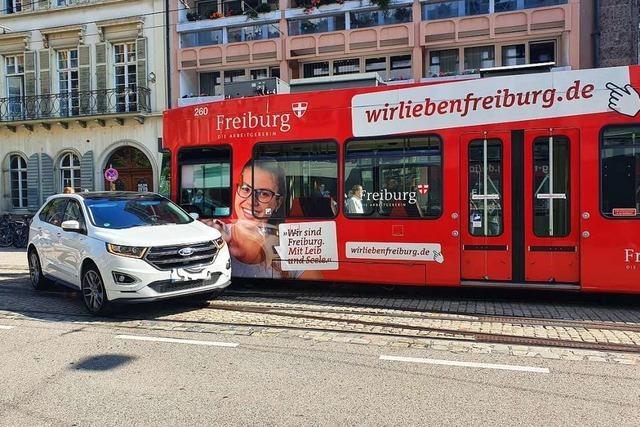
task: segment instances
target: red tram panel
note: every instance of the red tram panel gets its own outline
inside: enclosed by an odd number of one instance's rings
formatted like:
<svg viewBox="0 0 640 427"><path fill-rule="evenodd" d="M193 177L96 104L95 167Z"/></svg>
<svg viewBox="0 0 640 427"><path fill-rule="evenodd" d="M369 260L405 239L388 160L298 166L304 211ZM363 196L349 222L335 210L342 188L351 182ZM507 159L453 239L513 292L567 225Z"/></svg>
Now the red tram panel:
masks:
<svg viewBox="0 0 640 427"><path fill-rule="evenodd" d="M234 276L366 283L447 286L472 285L569 289L605 292L640 293L640 67L621 67L449 82L276 95L223 101L173 109L164 113L164 146L171 154L171 198L201 216L201 220L222 230L234 257Z"/></svg>

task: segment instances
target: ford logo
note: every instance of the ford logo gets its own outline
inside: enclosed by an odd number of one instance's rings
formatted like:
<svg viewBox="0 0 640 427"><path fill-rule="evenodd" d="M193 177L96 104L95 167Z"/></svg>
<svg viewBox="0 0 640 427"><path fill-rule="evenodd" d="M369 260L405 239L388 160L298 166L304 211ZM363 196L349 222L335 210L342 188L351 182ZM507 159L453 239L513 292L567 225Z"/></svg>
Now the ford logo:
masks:
<svg viewBox="0 0 640 427"><path fill-rule="evenodd" d="M190 247L186 247L188 248L183 248L178 251L178 254L181 256L185 257L193 255L195 253L195 249Z"/></svg>

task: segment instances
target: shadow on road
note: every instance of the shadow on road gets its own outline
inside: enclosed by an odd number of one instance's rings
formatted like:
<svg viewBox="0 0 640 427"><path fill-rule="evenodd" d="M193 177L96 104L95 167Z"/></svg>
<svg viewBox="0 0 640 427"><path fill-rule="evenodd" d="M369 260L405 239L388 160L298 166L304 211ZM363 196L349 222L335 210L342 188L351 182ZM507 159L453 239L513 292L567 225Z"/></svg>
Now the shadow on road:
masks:
<svg viewBox="0 0 640 427"><path fill-rule="evenodd" d="M72 370L101 371L108 371L125 365L131 362L138 358L129 355L109 354L92 356L83 359L71 367Z"/></svg>

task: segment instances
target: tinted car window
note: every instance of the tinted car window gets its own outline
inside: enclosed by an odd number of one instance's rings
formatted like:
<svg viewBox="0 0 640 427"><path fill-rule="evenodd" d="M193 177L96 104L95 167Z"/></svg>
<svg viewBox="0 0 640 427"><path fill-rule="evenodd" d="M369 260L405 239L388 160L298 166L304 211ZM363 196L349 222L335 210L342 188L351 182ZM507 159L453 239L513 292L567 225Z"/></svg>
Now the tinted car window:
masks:
<svg viewBox="0 0 640 427"><path fill-rule="evenodd" d="M65 210L68 199L64 198L59 198L53 200L50 207L47 211L47 216L45 221L51 224L56 226L60 226L63 221L64 215Z"/></svg>
<svg viewBox="0 0 640 427"><path fill-rule="evenodd" d="M110 198L101 198L85 199L85 205L90 213L92 221L98 228L124 229L132 227L190 223L194 220L179 207L167 199L157 196L140 196L136 197Z"/></svg>
<svg viewBox="0 0 640 427"><path fill-rule="evenodd" d="M42 221L46 221L47 219L48 213L52 206L55 200L53 200L46 204L44 208L42 210L39 215L39 219Z"/></svg>
<svg viewBox="0 0 640 427"><path fill-rule="evenodd" d="M78 202L74 200L70 200L66 207L64 214L63 221L73 220L77 221L82 225L84 224L84 220L82 212L80 206Z"/></svg>

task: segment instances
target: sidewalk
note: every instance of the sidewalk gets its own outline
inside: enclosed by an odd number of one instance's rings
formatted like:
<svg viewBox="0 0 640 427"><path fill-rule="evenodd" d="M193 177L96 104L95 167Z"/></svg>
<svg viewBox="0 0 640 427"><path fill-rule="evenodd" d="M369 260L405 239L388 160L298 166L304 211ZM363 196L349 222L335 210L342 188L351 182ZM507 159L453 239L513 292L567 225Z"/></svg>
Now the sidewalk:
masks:
<svg viewBox="0 0 640 427"><path fill-rule="evenodd" d="M27 258L25 249L7 248L0 248L0 276L4 273L28 273L28 269Z"/></svg>

